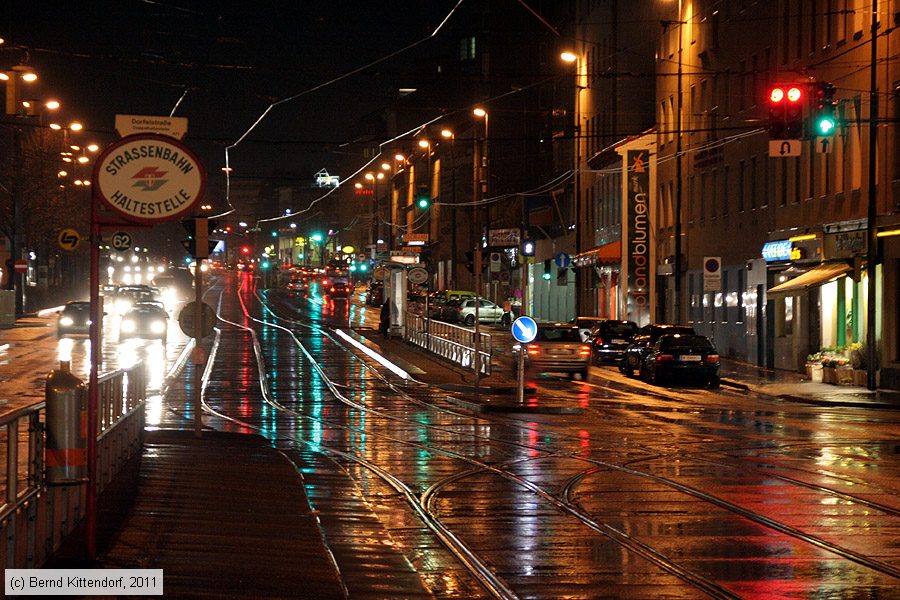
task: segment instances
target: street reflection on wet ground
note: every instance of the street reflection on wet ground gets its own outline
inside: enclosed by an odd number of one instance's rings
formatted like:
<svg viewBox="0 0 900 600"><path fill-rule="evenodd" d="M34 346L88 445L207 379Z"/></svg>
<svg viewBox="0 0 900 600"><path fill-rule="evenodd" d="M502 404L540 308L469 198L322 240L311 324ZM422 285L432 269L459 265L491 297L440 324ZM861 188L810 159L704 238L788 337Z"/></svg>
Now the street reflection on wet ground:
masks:
<svg viewBox="0 0 900 600"><path fill-rule="evenodd" d="M322 515L323 528L352 594L394 596L569 598L808 597L897 597L900 580L900 432L896 413L780 404L728 391L653 388L612 375L586 382L536 378L537 394L582 408L580 414L475 414L450 401L458 393L397 377L332 334L332 327L370 327L372 314L356 302L256 289L248 276L232 279L218 306L223 323L212 349L205 387L209 426L261 433L298 458L311 502ZM163 423L189 422L189 415L162 415Z"/></svg>

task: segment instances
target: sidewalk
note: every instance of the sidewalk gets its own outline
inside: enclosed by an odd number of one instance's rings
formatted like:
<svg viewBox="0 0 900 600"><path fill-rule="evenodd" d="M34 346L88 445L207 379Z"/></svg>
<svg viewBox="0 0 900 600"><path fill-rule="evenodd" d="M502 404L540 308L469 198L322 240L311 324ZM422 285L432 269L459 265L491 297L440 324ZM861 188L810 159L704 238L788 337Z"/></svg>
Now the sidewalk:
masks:
<svg viewBox="0 0 900 600"><path fill-rule="evenodd" d="M334 558L326 545L318 513L312 510L298 467L260 435L204 429L202 439L195 438L191 425L190 386L193 366L187 365L166 395L163 424L182 428L146 431L142 455L130 463L98 500L98 560L85 562L83 529L70 536L45 567L50 568L163 568L165 596L183 598L345 598L349 597Z"/></svg>
<svg viewBox="0 0 900 600"><path fill-rule="evenodd" d="M720 370L723 385L745 389L757 394L785 400L825 406L840 406L885 409L900 409L900 391L884 389L871 391L864 387L835 385L808 381L801 373L789 371L768 369L729 359L722 359Z"/></svg>

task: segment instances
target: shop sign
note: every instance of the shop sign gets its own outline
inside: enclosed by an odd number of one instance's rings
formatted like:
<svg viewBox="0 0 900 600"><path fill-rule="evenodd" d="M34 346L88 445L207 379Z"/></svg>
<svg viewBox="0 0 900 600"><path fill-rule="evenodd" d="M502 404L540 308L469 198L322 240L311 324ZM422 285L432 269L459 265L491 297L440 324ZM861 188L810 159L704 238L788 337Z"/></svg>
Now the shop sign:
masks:
<svg viewBox="0 0 900 600"><path fill-rule="evenodd" d="M824 235L824 254L826 259L850 258L863 255L867 250L867 234L866 230L859 230L855 231L829 233Z"/></svg>
<svg viewBox="0 0 900 600"><path fill-rule="evenodd" d="M651 283L651 220L649 191L650 187L650 173L648 161L649 150L628 150L626 159L629 170L628 174L627 211L627 243L626 254L628 266L628 292L637 310L649 310L652 296Z"/></svg>
<svg viewBox="0 0 900 600"><path fill-rule="evenodd" d="M496 247L517 247L520 243L520 230L517 228L508 228L506 229L491 229L489 232L489 246Z"/></svg>
<svg viewBox="0 0 900 600"><path fill-rule="evenodd" d="M766 262L770 262L788 260L792 260L792 243L788 240L779 240L766 243L762 249L762 256Z"/></svg>

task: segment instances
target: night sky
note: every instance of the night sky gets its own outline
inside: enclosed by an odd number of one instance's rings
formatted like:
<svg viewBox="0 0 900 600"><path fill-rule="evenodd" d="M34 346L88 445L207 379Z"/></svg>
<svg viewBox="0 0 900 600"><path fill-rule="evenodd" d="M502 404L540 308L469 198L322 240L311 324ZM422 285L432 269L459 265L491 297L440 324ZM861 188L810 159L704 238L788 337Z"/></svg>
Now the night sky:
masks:
<svg viewBox="0 0 900 600"><path fill-rule="evenodd" d="M104 144L115 140L114 114L168 115L187 89L175 115L190 119L187 143L206 162L211 178L223 178L224 147L238 139L273 101L295 95L428 36L452 8L457 0L431 0L427 2L331 0L327 2L250 1L236 2L138 1L72 3L7 0L0 11L0 35L8 41L0 53L3 68L26 60L41 76L31 95L36 98L57 97L65 106L61 119L77 118L86 122L89 138ZM311 177L316 170L336 163L341 151L338 145L354 133L359 118L383 105L392 89L409 84L411 68L429 48L425 44L353 77L274 108L265 120L230 157L237 177L267 177L276 169Z"/></svg>

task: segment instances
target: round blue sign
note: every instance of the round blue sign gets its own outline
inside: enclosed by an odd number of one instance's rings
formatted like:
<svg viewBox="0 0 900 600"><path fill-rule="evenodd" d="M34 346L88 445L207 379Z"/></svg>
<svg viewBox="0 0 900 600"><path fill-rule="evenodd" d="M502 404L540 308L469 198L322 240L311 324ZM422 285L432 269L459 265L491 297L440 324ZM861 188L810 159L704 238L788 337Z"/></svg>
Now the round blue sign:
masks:
<svg viewBox="0 0 900 600"><path fill-rule="evenodd" d="M520 343L529 343L535 339L537 332L537 324L533 318L526 316L521 316L514 321L511 328L514 339Z"/></svg>

